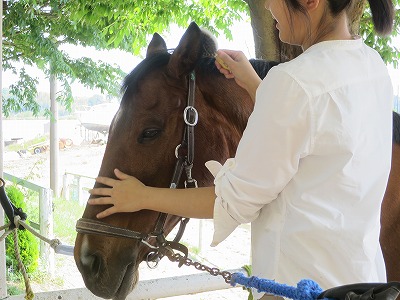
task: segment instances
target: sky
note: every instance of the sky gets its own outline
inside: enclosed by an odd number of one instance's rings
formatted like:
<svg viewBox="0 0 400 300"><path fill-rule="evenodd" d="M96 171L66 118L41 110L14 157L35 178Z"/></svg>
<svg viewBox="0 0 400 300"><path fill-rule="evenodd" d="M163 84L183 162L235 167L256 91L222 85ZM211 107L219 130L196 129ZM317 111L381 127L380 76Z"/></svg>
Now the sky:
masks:
<svg viewBox="0 0 400 300"><path fill-rule="evenodd" d="M70 56L76 58L84 56L92 58L94 60L101 60L109 63L118 65L124 72L128 73L144 58L130 54L119 50L105 51L98 51L93 48L85 48L69 45L64 45L62 49L69 53ZM254 46L252 29L249 22L241 22L232 27L233 40L228 40L221 34L217 39L219 49L229 49L240 50L244 52L248 58L254 58ZM168 48L173 48L177 46L186 28L173 27L170 33L163 33L162 35L166 42ZM39 82L38 91L49 92L49 85L48 81L41 72L36 71L35 69L26 67L30 74L39 78ZM387 67L392 80L395 95L400 95L400 69L395 69L391 66ZM78 83L72 84L72 92L74 96L80 96L85 95L90 96L101 91L87 89ZM3 72L3 88L7 87L18 79L16 76L7 72ZM394 44L400 49L400 37L398 37ZM145 55L146 48L142 50L142 55ZM148 37L150 42L151 36Z"/></svg>

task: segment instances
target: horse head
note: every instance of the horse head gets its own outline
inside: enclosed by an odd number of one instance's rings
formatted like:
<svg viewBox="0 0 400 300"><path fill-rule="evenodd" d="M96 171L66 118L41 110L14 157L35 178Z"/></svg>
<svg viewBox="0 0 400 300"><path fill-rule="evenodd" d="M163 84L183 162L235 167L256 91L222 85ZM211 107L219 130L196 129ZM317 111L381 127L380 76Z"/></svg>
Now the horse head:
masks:
<svg viewBox="0 0 400 300"><path fill-rule="evenodd" d="M194 141L195 147L192 176L197 180L199 186L209 186L213 184L213 178L204 165L207 160L216 160L222 163L228 158L233 156L254 104L248 94L233 81L225 78L215 67L215 57L216 45L211 38L193 22L182 37L176 49L171 53L167 49L165 41L156 32L148 46L146 57L125 79L122 88L123 94L120 106L110 126L109 137L98 176L115 177L113 170L117 168L126 173L135 176L146 185L158 187L169 187L177 159L175 154L177 146L181 144L185 128L183 113L187 104L189 89L189 77L195 74L194 105L198 113L199 119L195 128ZM79 232L77 236L74 255L77 266L83 277L86 286L96 295L104 298L125 299L138 281L138 266L152 250L138 239L132 239ZM110 216L101 221L108 225L145 234L151 233L154 229L159 212L144 210L133 213L122 213ZM106 207L87 206L83 215L84 220L96 220L96 214ZM168 215L163 230L166 236L179 221L180 217ZM177 188L183 188L183 179L177 183Z"/></svg>

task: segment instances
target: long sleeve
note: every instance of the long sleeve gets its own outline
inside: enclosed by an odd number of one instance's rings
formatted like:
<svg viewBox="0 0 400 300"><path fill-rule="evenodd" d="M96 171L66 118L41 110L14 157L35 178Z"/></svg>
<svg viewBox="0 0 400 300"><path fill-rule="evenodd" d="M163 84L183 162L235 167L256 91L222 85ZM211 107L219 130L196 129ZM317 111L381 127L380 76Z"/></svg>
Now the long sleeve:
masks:
<svg viewBox="0 0 400 300"><path fill-rule="evenodd" d="M215 176L215 186L216 198L214 210L214 237L212 245L216 245L227 237L239 224L252 222L258 217L261 208L277 198L279 194L297 171L300 159L309 153L312 144L311 133L312 129L310 108L308 96L298 83L288 74L274 67L261 84L257 91L255 107L239 145L235 157L228 160ZM275 142L284 140L284 144Z"/></svg>

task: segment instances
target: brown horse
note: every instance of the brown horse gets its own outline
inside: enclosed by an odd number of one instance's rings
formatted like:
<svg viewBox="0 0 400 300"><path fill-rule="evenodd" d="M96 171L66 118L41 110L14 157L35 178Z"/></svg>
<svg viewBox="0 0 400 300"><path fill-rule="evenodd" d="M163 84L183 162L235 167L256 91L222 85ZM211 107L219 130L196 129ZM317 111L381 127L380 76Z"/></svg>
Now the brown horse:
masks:
<svg viewBox="0 0 400 300"><path fill-rule="evenodd" d="M400 212L400 115L394 112L393 113L393 132L392 165L389 180L381 208L381 223L380 242L385 261L387 277L388 281L400 281L400 243L397 239L400 235L400 224L399 220Z"/></svg>
<svg viewBox="0 0 400 300"><path fill-rule="evenodd" d="M197 181L199 186L209 186L213 184L213 178L203 163L212 159L223 163L226 159L235 155L235 151L253 107L250 96L232 80L228 80L217 71L214 62L215 44L200 30L196 24L192 23L183 36L177 48L170 54L163 39L156 33L148 46L146 58L126 77L123 86L124 92L120 107L111 125L108 142L99 174L101 176L114 177L113 170L117 168L140 179L145 185L169 188L176 164L176 153L182 143L183 137L194 133L187 131L182 113L187 105L186 100L190 93L190 75L194 70L196 87L192 90L195 101L194 106L198 112L199 120L195 128L194 140L195 144L195 156L192 175ZM130 230L135 238L112 237L103 223L93 223L103 235L89 234L81 231L77 237L75 245L75 260L87 287L95 294L103 298L124 299L138 281L138 266L152 250L147 244L154 244L154 238L147 239L158 224L159 213L152 211L140 211L135 213L113 215L103 220L109 225ZM262 79L275 63L253 60L252 64ZM84 220L96 220L96 214L105 207L87 206L83 215ZM179 221L178 217L169 215L162 230L167 235ZM399 194L395 185L391 203L398 203ZM394 149L399 160L400 147ZM396 176L397 168L392 169L392 178ZM178 183L178 188L183 188L183 178ZM395 215L382 220L395 220ZM384 239L386 246L390 240Z"/></svg>

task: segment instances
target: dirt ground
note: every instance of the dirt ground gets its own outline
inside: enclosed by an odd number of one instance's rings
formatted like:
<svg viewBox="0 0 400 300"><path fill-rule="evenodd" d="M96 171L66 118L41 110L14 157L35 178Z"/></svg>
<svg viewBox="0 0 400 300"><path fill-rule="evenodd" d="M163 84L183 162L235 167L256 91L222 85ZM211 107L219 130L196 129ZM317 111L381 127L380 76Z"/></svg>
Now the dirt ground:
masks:
<svg viewBox="0 0 400 300"><path fill-rule="evenodd" d="M182 242L189 246L193 257L212 267L217 267L223 270L236 269L249 264L250 254L250 241L249 226L241 226L225 241L216 247L209 247L212 236L212 222L208 221L191 220L185 232ZM93 177L97 176L106 145L92 144L83 144L79 146L74 146L60 151L59 156L60 165L59 170L59 182L62 187L62 175L67 172ZM49 152L36 155L29 155L22 158L12 154L5 155L4 172L26 179L40 185L48 187L50 174L49 169ZM56 274L54 280L33 284L34 292L84 287L83 281L76 267L72 257L56 255ZM177 264L164 259L156 269L149 269L144 262L140 268L140 276L141 280L199 273L196 269L185 266L178 268ZM232 300L247 299L249 293L241 288L235 288L228 290L167 298L171 300L194 299L228 299ZM194 256L194 252L199 253Z"/></svg>

